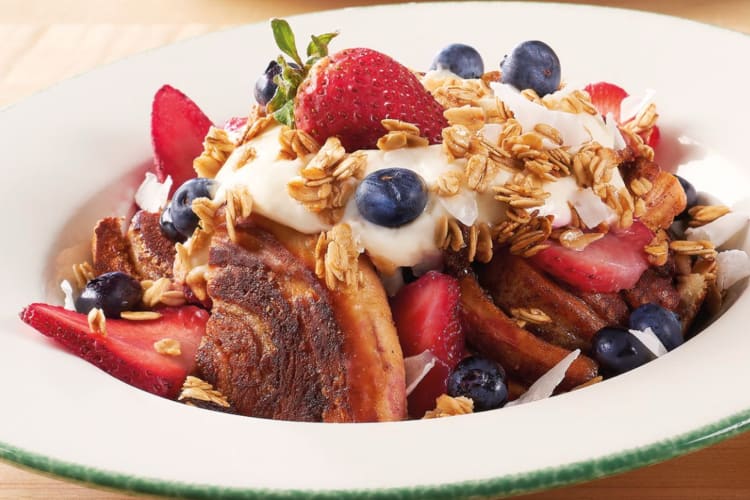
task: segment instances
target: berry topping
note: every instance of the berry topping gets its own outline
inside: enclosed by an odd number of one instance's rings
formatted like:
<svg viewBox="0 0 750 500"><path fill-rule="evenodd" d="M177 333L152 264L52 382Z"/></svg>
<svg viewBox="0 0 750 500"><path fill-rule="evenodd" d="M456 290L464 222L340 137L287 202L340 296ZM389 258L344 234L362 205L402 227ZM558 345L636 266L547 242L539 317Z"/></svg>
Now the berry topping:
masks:
<svg viewBox="0 0 750 500"><path fill-rule="evenodd" d="M327 44L336 33L314 36L307 49L308 58L304 63L297 52L294 36L287 22L276 19L271 24L278 47L297 64L297 69L280 57L282 73L277 82L279 87L267 108L280 122L306 132L321 143L334 136L338 137L347 151L376 148L377 140L387 133L381 122L385 119L401 120L416 125L422 136L434 144L442 142L442 129L448 125L443 115L443 108L422 85L415 75L407 68L386 55L368 48L350 48L328 56Z"/></svg>
<svg viewBox="0 0 750 500"><path fill-rule="evenodd" d="M118 271L101 274L88 282L75 303L76 312L87 314L93 308L102 309L104 314L107 318L119 318L122 311L133 311L142 299L142 288L140 282L128 274Z"/></svg>
<svg viewBox="0 0 750 500"><path fill-rule="evenodd" d="M598 331L593 338L592 352L602 371L609 375L615 375L623 373L655 359L655 355L640 341L626 330L619 328L607 327Z"/></svg>
<svg viewBox="0 0 750 500"><path fill-rule="evenodd" d="M282 67L275 61L271 61L268 65L265 71L256 81L254 89L254 95L255 99L259 105L264 106L270 102L274 95L277 89L277 85L274 81L275 77L281 74Z"/></svg>
<svg viewBox="0 0 750 500"><path fill-rule="evenodd" d="M688 216L688 210L694 206L698 203L698 196L697 191L693 185L693 184L688 181L679 175L675 175L679 181L680 184L685 194L686 198L686 205L685 210L678 215L678 218L684 218Z"/></svg>
<svg viewBox="0 0 750 500"><path fill-rule="evenodd" d="M642 331L647 328L651 328L652 332L656 335L667 350L669 351L682 344L683 340L681 323L678 316L672 311L653 303L649 303L640 306L631 313L629 320L629 328Z"/></svg>
<svg viewBox="0 0 750 500"><path fill-rule="evenodd" d="M516 46L509 55L504 58L500 65L502 73L502 82L513 86L520 90L533 89L540 97L554 92L559 88L561 80L561 69L559 59L553 50L546 43L539 41L525 41Z"/></svg>
<svg viewBox="0 0 750 500"><path fill-rule="evenodd" d="M172 177L174 189L196 175L193 166L193 160L203 152L203 141L212 123L194 102L178 90L166 84L156 92L152 106L151 130L154 153L156 172L160 182L164 181L168 175Z"/></svg>
<svg viewBox="0 0 750 500"><path fill-rule="evenodd" d="M201 338L204 334L208 313L201 309L191 306L161 309L162 317L147 321L134 321L111 319L106 321L106 333L91 333L86 315L45 304L35 303L24 309L20 315L22 320L43 334L58 341L74 354L86 360L122 381L156 395L174 399L178 396L181 386L187 375L193 371L195 364L194 358ZM154 344L169 339L174 348L171 355L158 353Z"/></svg>
<svg viewBox="0 0 750 500"><path fill-rule="evenodd" d="M447 386L449 395L454 397L463 396L473 399L474 411L484 411L502 407L507 402L508 392L505 380L505 372L501 366L494 361L478 356L472 356L461 360L449 377Z"/></svg>
<svg viewBox="0 0 750 500"><path fill-rule="evenodd" d="M557 243L531 257L531 261L534 265L558 279L584 292L596 292L609 293L632 288L649 265L644 248L653 238L653 234L646 226L636 221L629 229L617 231L611 231L600 239L589 244L582 250L568 249Z"/></svg>
<svg viewBox="0 0 750 500"><path fill-rule="evenodd" d="M437 358L435 365L410 394L408 400L409 414L416 418L421 418L425 412L434 408L436 398L442 394L446 393L448 376L464 354L465 348L464 336L459 317L459 306L460 292L458 282L452 277L432 270L417 280L401 288L392 301L392 312L399 336L399 340L405 357L414 356L428 350Z"/></svg>
<svg viewBox="0 0 750 500"><path fill-rule="evenodd" d="M432 70L448 70L464 79L473 79L480 78L484 72L484 64L481 56L476 49L468 45L458 43L454 43L443 48L435 57L429 69Z"/></svg>
<svg viewBox="0 0 750 500"><path fill-rule="evenodd" d="M187 239L176 229L172 220L172 216L169 204L162 212L160 216L159 222L162 233L170 240L176 242L183 242Z"/></svg>
<svg viewBox="0 0 750 500"><path fill-rule="evenodd" d="M616 122L620 124L621 114L621 103L629 94L622 88L609 82L597 82L585 86L584 89L590 95L592 103L599 113L605 117L610 113L613 115Z"/></svg>
<svg viewBox="0 0 750 500"><path fill-rule="evenodd" d="M401 168L387 168L373 172L363 179L356 189L355 198L358 209L364 218L372 223L387 227L400 227L416 219L423 211L427 202L427 188L423 179L413 171Z"/></svg>
<svg viewBox="0 0 750 500"><path fill-rule="evenodd" d="M172 223L176 231L185 238L190 237L193 233L198 224L199 218L193 211L192 204L195 199L203 197L209 198L213 198L217 185L214 180L205 178L195 178L189 180L178 188L166 210L170 212ZM169 216L164 216L165 219Z"/></svg>

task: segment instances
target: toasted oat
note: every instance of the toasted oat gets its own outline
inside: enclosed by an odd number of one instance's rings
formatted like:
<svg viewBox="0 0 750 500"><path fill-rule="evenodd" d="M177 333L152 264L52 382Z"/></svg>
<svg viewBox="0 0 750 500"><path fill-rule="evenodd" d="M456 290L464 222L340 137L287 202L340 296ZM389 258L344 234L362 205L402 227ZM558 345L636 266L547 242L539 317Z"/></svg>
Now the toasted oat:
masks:
<svg viewBox="0 0 750 500"><path fill-rule="evenodd" d="M471 189L480 193L486 192L490 188L490 183L496 175L498 170L497 164L486 156L476 154L470 156L465 166L465 171L467 186Z"/></svg>
<svg viewBox="0 0 750 500"><path fill-rule="evenodd" d="M474 405L472 399L462 396L454 397L444 394L437 398L436 403L436 408L433 410L427 411L423 417L425 419L440 418L445 417L472 413Z"/></svg>
<svg viewBox="0 0 750 500"><path fill-rule="evenodd" d="M542 206L545 202L544 200L550 196L550 193L546 192L541 188L509 182L501 186L495 186L492 188L495 194L494 199L508 203L511 207L518 208L530 208Z"/></svg>
<svg viewBox="0 0 750 500"><path fill-rule="evenodd" d="M259 108L257 105L253 110L248 118L245 130L237 146L243 145L266 130L270 126L276 122L276 121L273 115L269 115L261 116L259 113Z"/></svg>
<svg viewBox="0 0 750 500"><path fill-rule="evenodd" d="M461 172L453 171L448 171L438 177L435 185L437 193L440 196L448 197L456 195L460 190L463 179Z"/></svg>
<svg viewBox="0 0 750 500"><path fill-rule="evenodd" d="M439 219L439 220L435 230L435 238L436 246L440 249L446 249L450 248L452 251L457 252L466 246L466 242L464 239L462 230L457 220L444 216Z"/></svg>
<svg viewBox="0 0 750 500"><path fill-rule="evenodd" d="M472 131L478 131L485 125L485 114L482 108L477 106L471 106L467 105L460 107L446 109L443 114L450 125L462 125Z"/></svg>
<svg viewBox="0 0 750 500"><path fill-rule="evenodd" d="M693 257L689 255L683 254L678 254L674 256L674 263L676 274L680 276L685 276L693 273ZM668 250L668 243L665 242L663 246ZM666 258L665 256L663 263L666 263ZM651 259L648 260L651 262Z"/></svg>
<svg viewBox="0 0 750 500"><path fill-rule="evenodd" d="M656 107L654 103L650 104L645 108L639 111L639 112L634 119L626 123L623 127L635 134L640 134L653 128L655 125L659 115L656 111Z"/></svg>
<svg viewBox="0 0 750 500"><path fill-rule="evenodd" d="M493 244L492 235L490 227L487 223L479 223L472 227L477 227L477 240L475 246L476 250L474 256L470 256L470 261L476 261L482 263L487 263L493 258Z"/></svg>
<svg viewBox="0 0 750 500"><path fill-rule="evenodd" d="M225 408L229 407L230 405L226 398L210 384L194 376L188 376L183 384L178 400L192 399L210 402Z"/></svg>
<svg viewBox="0 0 750 500"><path fill-rule="evenodd" d="M669 245L668 236L665 231L662 230L657 233L649 244L644 247L644 250L651 265L662 266L667 262L669 255Z"/></svg>
<svg viewBox="0 0 750 500"><path fill-rule="evenodd" d="M481 107L484 112L485 122L488 123L504 124L508 120L515 117L513 112L503 101L498 98L494 98L490 99L483 99L477 103Z"/></svg>
<svg viewBox="0 0 750 500"><path fill-rule="evenodd" d="M605 234L596 232L592 233L584 233L581 229L574 227L564 230L557 238L563 247L575 250L582 250L588 246L589 244L602 238Z"/></svg>
<svg viewBox="0 0 750 500"><path fill-rule="evenodd" d="M491 95L490 87L484 80L453 78L446 78L437 86L431 90L433 96L443 107L447 109L459 107L467 105L475 105L482 100Z"/></svg>
<svg viewBox="0 0 750 500"><path fill-rule="evenodd" d="M347 224L341 223L334 226L331 230L321 233L316 244L315 255L316 264L315 269L316 275L320 278L324 278L328 288L334 290L341 284L347 287L358 287L361 280L358 264L360 252L352 234L351 227Z"/></svg>
<svg viewBox="0 0 750 500"><path fill-rule="evenodd" d="M634 178L630 183L630 189L633 195L638 196L642 196L648 193L652 189L653 185L651 181L644 177Z"/></svg>
<svg viewBox="0 0 750 500"><path fill-rule="evenodd" d="M429 142L426 137L421 137L419 128L415 125L410 123L392 119L385 119L380 122L388 132L377 141L377 147L382 150L388 151L408 147L420 147L427 146Z"/></svg>
<svg viewBox="0 0 750 500"><path fill-rule="evenodd" d="M155 281L147 280L142 281L141 284L144 289L142 301L146 307L153 307L161 303L162 295L171 289L171 280L165 277L162 277Z"/></svg>
<svg viewBox="0 0 750 500"><path fill-rule="evenodd" d="M527 323L538 324L552 323L552 319L542 310L538 308L511 308L511 315L515 318L519 319Z"/></svg>
<svg viewBox="0 0 750 500"><path fill-rule="evenodd" d="M548 139L554 143L561 146L563 143L563 139L561 133L555 128L549 125L540 123L535 125L534 130L537 133Z"/></svg>
<svg viewBox="0 0 750 500"><path fill-rule="evenodd" d="M284 126L279 136L280 147L280 154L282 158L293 160L299 157L304 157L308 155L317 153L321 147L319 143L309 134L299 129L294 129Z"/></svg>
<svg viewBox="0 0 750 500"><path fill-rule="evenodd" d="M89 327L90 333L97 333L106 336L106 318L102 309L98 308L92 308L87 315L87 319Z"/></svg>
<svg viewBox="0 0 750 500"><path fill-rule="evenodd" d="M156 352L163 355L172 356L180 356L182 352L181 351L181 346L179 341L175 339L169 338L164 338L154 342L153 347Z"/></svg>
<svg viewBox="0 0 750 500"><path fill-rule="evenodd" d="M529 88L530 89L524 89L521 93L522 97L523 96L530 101L540 104L542 104L541 98L540 97L534 90Z"/></svg>
<svg viewBox="0 0 750 500"><path fill-rule="evenodd" d="M644 142L643 138L638 134L626 127L618 127L627 145L634 153L637 158L644 158L650 161L654 160L654 150Z"/></svg>
<svg viewBox="0 0 750 500"><path fill-rule="evenodd" d="M675 240L669 243L669 248L677 254L681 254L695 256L709 257L710 258L716 255L716 251L712 242L705 240L694 241L682 240Z"/></svg>
<svg viewBox="0 0 750 500"><path fill-rule="evenodd" d="M518 210L511 207L507 210L508 219L493 228L494 241L501 245L509 245L509 251L514 254L529 257L534 255L540 251L549 247L546 241L552 233L552 216L538 216L538 209L523 217Z"/></svg>
<svg viewBox="0 0 750 500"><path fill-rule="evenodd" d="M699 227L715 220L725 215L731 211L730 208L722 205L711 205L707 206L701 205L697 205L688 209L688 213L691 218L688 224L691 227Z"/></svg>
<svg viewBox="0 0 750 500"><path fill-rule="evenodd" d="M486 72L481 76L481 79L488 87L490 83L496 82L500 82L501 78L501 72L497 70Z"/></svg>
<svg viewBox="0 0 750 500"><path fill-rule="evenodd" d="M193 160L193 168L200 177L210 178L214 178L228 158L234 150L236 146L231 140L225 130L217 127L211 126L204 140L203 145L204 149L201 155Z"/></svg>
<svg viewBox="0 0 750 500"><path fill-rule="evenodd" d="M200 226L204 231L213 232L215 228L214 225L214 218L217 210L217 206L212 199L205 197L200 197L193 200L191 207L193 211L199 218Z"/></svg>
<svg viewBox="0 0 750 500"><path fill-rule="evenodd" d="M119 314L122 319L133 321L146 321L158 319L162 317L162 314L156 311L124 311Z"/></svg>
<svg viewBox="0 0 750 500"><path fill-rule="evenodd" d="M76 284L79 289L83 289L89 281L95 277L94 269L88 261L73 265L72 267L74 278Z"/></svg>
<svg viewBox="0 0 750 500"><path fill-rule="evenodd" d="M455 158L463 158L468 154L471 143L474 134L464 125L454 125L444 128L442 131L443 143L443 149L450 155Z"/></svg>

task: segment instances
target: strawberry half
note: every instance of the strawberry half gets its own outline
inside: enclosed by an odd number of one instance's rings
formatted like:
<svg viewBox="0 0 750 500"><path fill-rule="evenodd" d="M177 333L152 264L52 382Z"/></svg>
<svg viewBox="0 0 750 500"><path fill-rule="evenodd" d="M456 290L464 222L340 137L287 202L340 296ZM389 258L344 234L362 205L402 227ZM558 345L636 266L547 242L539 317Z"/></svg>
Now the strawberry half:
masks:
<svg viewBox="0 0 750 500"><path fill-rule="evenodd" d="M643 223L635 222L630 228L615 232L611 231L603 237L580 250L568 249L557 243L529 258L534 265L561 281L583 292L594 292L609 293L632 288L649 265L644 248L653 238L653 234Z"/></svg>
<svg viewBox="0 0 750 500"><path fill-rule="evenodd" d="M421 277L416 281L404 286L393 299L391 304L393 317L395 322L404 356L414 356L428 349L437 359L436 364L420 382L408 398L409 415L415 418L421 418L425 412L435 407L435 399L447 391L447 378L464 355L465 351L465 337L461 326L459 314L460 288L456 279L442 273L431 271Z"/></svg>
<svg viewBox="0 0 750 500"><path fill-rule="evenodd" d="M317 62L298 89L294 105L295 126L311 135L322 143L329 137L337 136L348 151L375 148L378 139L387 132L380 123L384 119L395 119L415 124L419 127L421 134L433 144L442 142L441 133L447 122L443 115L443 108L422 85L411 71L385 54L366 48L354 48L341 51Z"/></svg>
<svg viewBox="0 0 750 500"><path fill-rule="evenodd" d="M56 340L73 353L122 381L156 395L173 399L177 397L185 379L195 366L194 358L200 341L204 334L208 313L201 309L191 306L161 309L162 317L156 320L144 321L133 321L114 319L106 319L106 334L90 333L86 315L48 304L34 303L25 308L20 315L22 320L43 334ZM177 356L158 354L153 343L166 338L177 340L180 345L181 354Z"/></svg>
<svg viewBox="0 0 750 500"><path fill-rule="evenodd" d="M193 160L203 152L203 142L212 122L194 102L180 91L168 85L164 85L155 94L152 106L151 129L156 174L161 182L169 175L173 180L170 195L187 180L196 176L193 166Z"/></svg>
<svg viewBox="0 0 750 500"><path fill-rule="evenodd" d="M584 90L589 93L592 103L597 110L605 117L610 112L614 117L618 125L622 125L621 118L621 102L630 95L622 88L614 84L606 82L597 82L585 86ZM646 144L653 148L659 143L660 133L658 126L654 126L651 130L640 134Z"/></svg>
<svg viewBox="0 0 750 500"><path fill-rule="evenodd" d="M292 59L290 63L280 56L277 61L281 67L281 74L273 79L277 86L276 92L266 108L280 122L307 132L322 144L330 137L338 137L347 151L376 148L377 140L387 132L380 122L385 119L394 119L412 123L419 127L421 135L434 144L442 141L442 129L448 125L443 115L443 108L422 85L410 70L386 55L368 48L350 48L328 56L328 44L338 33L328 33L312 37L307 49L307 59L303 61L297 50L294 36L288 22L273 18L271 25L275 40L281 51Z"/></svg>

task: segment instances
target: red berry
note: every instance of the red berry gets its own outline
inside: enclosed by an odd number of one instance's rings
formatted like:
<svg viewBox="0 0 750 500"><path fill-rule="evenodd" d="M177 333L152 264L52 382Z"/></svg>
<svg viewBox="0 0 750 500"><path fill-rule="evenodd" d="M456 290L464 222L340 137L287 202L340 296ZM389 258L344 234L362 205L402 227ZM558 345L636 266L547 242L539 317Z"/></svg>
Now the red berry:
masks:
<svg viewBox="0 0 750 500"><path fill-rule="evenodd" d="M432 271L403 287L392 301L392 311L404 356L414 356L428 349L437 359L437 363L410 395L408 399L409 412L412 417L421 418L426 411L434 408L436 398L442 394L446 393L448 376L465 353L465 340L459 317L460 288L456 279L444 274Z"/></svg>
<svg viewBox="0 0 750 500"><path fill-rule="evenodd" d="M245 127L247 123L247 117L243 116L244 117L235 116L226 121L223 127L224 130L231 133L237 133Z"/></svg>
<svg viewBox="0 0 750 500"><path fill-rule="evenodd" d="M320 60L311 68L310 73L300 86L295 97L294 114L296 127L310 134L321 143L329 137L337 136L348 151L375 148L377 140L386 133L380 122L387 118L400 120L418 125L422 135L434 144L442 141L442 129L448 125L443 115L444 109L429 93L410 70L388 56L373 50L364 48L354 48L344 50Z"/></svg>
<svg viewBox="0 0 750 500"><path fill-rule="evenodd" d="M182 92L168 85L164 85L155 94L152 106L151 130L156 172L160 181L164 180L169 174L173 180L171 194L186 181L196 176L193 166L193 160L202 153L203 149L202 143L212 123L196 104Z"/></svg>
<svg viewBox="0 0 750 500"><path fill-rule="evenodd" d="M64 309L58 306L39 303L33 303L23 310L20 316L22 320L43 334L56 340L74 354L90 362L106 372L122 381L156 395L173 399L177 397L185 379L195 367L194 359L208 319L208 312L193 306L160 309L162 315L159 319L144 321L133 321L114 319L106 319L106 334L90 332L86 315ZM166 338L179 341L181 354L174 356L157 353L153 343Z"/></svg>
<svg viewBox="0 0 750 500"><path fill-rule="evenodd" d="M566 248L557 243L531 257L531 263L559 280L572 286L583 292L597 292L608 293L632 288L649 265L644 248L653 238L653 234L643 223L635 222L630 228L616 232L611 231L602 238L590 244L580 251Z"/></svg>
<svg viewBox="0 0 750 500"><path fill-rule="evenodd" d="M620 105L623 99L628 96L627 92L619 86L606 82L599 82L590 84L585 86L584 90L589 93L592 103L601 115L605 116L609 113L612 113L617 123L620 123Z"/></svg>

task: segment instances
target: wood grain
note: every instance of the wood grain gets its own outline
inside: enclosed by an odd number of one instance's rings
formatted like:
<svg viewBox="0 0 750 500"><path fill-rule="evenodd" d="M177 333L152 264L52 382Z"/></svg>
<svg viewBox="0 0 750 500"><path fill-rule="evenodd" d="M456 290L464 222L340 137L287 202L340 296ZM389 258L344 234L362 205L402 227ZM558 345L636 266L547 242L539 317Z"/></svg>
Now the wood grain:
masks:
<svg viewBox="0 0 750 500"><path fill-rule="evenodd" d="M12 103L60 80L132 54L182 39L239 24L261 21L272 16L286 16L298 13L377 3L366 0L286 0L279 2L250 0L0 0L0 106ZM585 500L602 499L633 500L750 499L750 432L706 449L653 466L582 484L519 497L525 500ZM589 4L632 8L678 16L750 33L750 0L587 0ZM7 463L0 463L0 499L118 499L133 498L129 494L107 491L57 479Z"/></svg>

